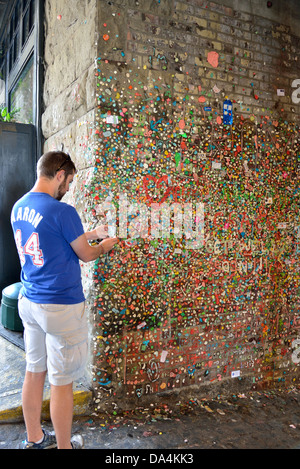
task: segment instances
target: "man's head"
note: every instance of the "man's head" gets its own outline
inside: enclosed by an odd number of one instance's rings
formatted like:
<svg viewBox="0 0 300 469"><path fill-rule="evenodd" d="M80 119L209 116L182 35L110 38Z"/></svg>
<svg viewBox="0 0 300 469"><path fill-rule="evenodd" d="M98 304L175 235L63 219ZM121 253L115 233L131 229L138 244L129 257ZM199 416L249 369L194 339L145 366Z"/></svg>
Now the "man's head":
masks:
<svg viewBox="0 0 300 469"><path fill-rule="evenodd" d="M60 170L64 170L66 176L76 173L76 168L69 155L61 151L50 151L41 156L42 157L38 160L37 169L37 173L38 177L45 177L52 180Z"/></svg>
<svg viewBox="0 0 300 469"><path fill-rule="evenodd" d="M69 155L61 151L51 151L46 153L38 160L37 169L37 175L39 179L45 179L51 181L55 183L55 195L54 195L57 200L61 200L69 188L69 184L71 183L76 172L76 168Z"/></svg>

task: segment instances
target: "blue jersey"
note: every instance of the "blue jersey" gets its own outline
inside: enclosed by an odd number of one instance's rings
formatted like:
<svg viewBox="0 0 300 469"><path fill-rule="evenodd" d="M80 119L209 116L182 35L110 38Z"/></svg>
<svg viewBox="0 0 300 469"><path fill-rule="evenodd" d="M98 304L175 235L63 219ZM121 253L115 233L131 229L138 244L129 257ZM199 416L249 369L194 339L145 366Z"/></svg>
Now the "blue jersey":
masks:
<svg viewBox="0 0 300 469"><path fill-rule="evenodd" d="M46 193L38 192L28 192L13 207L11 215L11 222L21 265L21 280L23 284L22 294L33 302L43 304L75 304L84 301L79 260L72 248L69 244L84 233L83 226L75 208L65 203L58 201Z"/></svg>

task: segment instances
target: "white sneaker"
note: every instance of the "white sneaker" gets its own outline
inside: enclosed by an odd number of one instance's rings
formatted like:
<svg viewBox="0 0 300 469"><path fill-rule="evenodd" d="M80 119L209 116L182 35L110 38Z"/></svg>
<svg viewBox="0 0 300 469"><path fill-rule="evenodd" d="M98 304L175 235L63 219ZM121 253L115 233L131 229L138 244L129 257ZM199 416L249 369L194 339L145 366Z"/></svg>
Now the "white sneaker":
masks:
<svg viewBox="0 0 300 469"><path fill-rule="evenodd" d="M79 434L72 436L71 441L72 449L83 449L84 445L84 441L82 436Z"/></svg>

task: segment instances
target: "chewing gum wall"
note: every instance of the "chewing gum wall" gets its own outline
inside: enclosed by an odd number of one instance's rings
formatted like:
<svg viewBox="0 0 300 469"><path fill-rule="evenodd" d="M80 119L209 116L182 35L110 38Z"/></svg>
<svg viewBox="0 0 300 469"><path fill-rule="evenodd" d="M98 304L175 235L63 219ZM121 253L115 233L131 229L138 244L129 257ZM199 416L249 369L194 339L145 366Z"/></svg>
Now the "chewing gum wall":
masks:
<svg viewBox="0 0 300 469"><path fill-rule="evenodd" d="M46 148L55 148L62 141L75 158L79 169L71 198L88 229L108 222L110 233L120 235L121 243L107 255L82 269L91 326L91 378L95 395L94 410L102 410L108 403L125 407L132 400L137 406L162 396L183 392L203 394L236 389L261 389L299 385L300 340L299 291L299 175L300 153L299 115L300 108L299 7L291 1L296 11L281 23L278 6L263 1L256 9L254 1L233 10L233 2L154 0L88 2L76 23L82 39L90 37L89 55L95 57L78 75L70 76L69 86L62 93L70 110L61 109L61 117L70 121L51 130L47 125L59 107L50 103L45 112ZM74 27L73 12L66 9L57 17L63 1L55 11L48 11L48 22L57 28ZM75 40L69 33L66 45L71 50ZM51 68L48 63L46 78L50 84ZM85 60L79 53L75 61ZM96 42L91 41L94 27Z"/></svg>

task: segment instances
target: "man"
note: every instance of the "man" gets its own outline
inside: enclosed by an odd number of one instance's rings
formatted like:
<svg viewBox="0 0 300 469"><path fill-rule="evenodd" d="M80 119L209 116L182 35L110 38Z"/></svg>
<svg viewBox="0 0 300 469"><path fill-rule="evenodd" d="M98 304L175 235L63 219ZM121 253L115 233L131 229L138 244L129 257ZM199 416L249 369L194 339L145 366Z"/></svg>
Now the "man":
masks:
<svg viewBox="0 0 300 469"><path fill-rule="evenodd" d="M39 160L37 166L37 179L34 187L17 202L12 209L11 222L22 268L21 279L23 285L19 299L19 313L24 325L24 338L26 354L26 371L22 393L22 406L28 439L21 443L21 449L45 449L55 447L59 449L79 449L83 447L83 441L80 435L71 436L73 413L73 381L83 376L85 367L87 354L87 321L85 315L85 300L82 287L79 259L86 263L111 250L118 241L118 238L107 238L92 247L88 241L106 237L104 230L99 227L92 231L84 233L83 226L75 208L60 201L68 190L76 171L75 166L69 155L58 151L53 151L44 154ZM47 372L51 388L50 413L55 433L44 431L41 426L41 410L45 377Z"/></svg>

